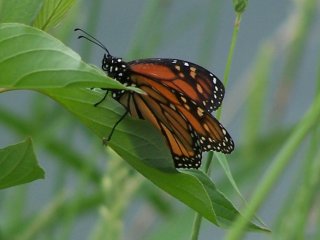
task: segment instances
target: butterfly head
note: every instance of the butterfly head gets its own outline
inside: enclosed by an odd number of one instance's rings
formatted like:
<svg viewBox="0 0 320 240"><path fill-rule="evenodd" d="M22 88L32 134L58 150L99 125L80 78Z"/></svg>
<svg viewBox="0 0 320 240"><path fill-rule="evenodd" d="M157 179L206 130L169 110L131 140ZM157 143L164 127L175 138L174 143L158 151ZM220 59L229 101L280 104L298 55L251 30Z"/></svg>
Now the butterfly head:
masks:
<svg viewBox="0 0 320 240"><path fill-rule="evenodd" d="M106 53L103 58L102 63L102 68L107 74L109 76L116 79L117 80L122 83L129 83L130 77L128 73L129 65L120 58L114 57L112 56L104 44L97 39L93 36L85 31L79 28L76 28L75 31L80 31L83 35L78 36L79 40L81 38L85 39L98 46L102 48Z"/></svg>
<svg viewBox="0 0 320 240"><path fill-rule="evenodd" d="M120 81L120 82L124 82L127 76L128 66L128 64L122 60L122 58L113 57L113 56L107 53L106 55L105 53L102 62L102 68L107 74L107 75Z"/></svg>

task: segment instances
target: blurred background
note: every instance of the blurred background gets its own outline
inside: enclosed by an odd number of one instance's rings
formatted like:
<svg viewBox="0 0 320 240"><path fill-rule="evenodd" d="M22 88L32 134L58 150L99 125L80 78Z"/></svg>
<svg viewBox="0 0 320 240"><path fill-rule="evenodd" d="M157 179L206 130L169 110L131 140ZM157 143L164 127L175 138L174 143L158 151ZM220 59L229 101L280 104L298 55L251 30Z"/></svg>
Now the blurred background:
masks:
<svg viewBox="0 0 320 240"><path fill-rule="evenodd" d="M37 156L46 173L46 179L0 191L0 239L14 239L10 236L20 236L15 239L126 239L130 240L189 239L192 229L194 212L149 182L111 151L105 152L100 139L87 129L72 115L52 100L35 92L25 91L13 91L0 94L0 144L1 148L31 136L34 141ZM234 177L245 198L249 199L257 184L287 140L298 122L304 115L319 91L320 71L320 3L315 0L270 0L266 1L249 1L247 9L243 14L224 101L221 121L231 134L236 144L236 151L227 158ZM72 29L79 27L91 33L107 46L111 54L129 60L151 57L176 58L194 62L213 72L222 79L230 46L235 16L232 1L194 0L185 1L171 0L137 0L133 1L113 0L78 1L60 24L48 32L82 55L83 61L100 66L103 54L102 50L86 41L77 40L77 35ZM281 177L257 214L272 230L273 234L249 233L243 239L320 239L319 179L314 180L308 188L304 188L313 162L320 159L319 151L312 151L320 129L316 129L294 153ZM239 208L243 206L218 163L214 160L212 176L218 186ZM199 239L223 239L227 231L203 220Z"/></svg>

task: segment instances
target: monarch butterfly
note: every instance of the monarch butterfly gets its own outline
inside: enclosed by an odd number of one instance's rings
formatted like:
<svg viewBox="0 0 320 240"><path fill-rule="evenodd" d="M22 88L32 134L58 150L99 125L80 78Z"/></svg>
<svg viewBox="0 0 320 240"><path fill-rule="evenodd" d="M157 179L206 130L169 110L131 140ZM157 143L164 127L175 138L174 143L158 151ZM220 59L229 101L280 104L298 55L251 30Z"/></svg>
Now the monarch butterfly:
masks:
<svg viewBox="0 0 320 240"><path fill-rule="evenodd" d="M112 56L104 45L98 40L91 35L81 29L74 29L85 33L77 38L84 38L97 45L106 51L102 61L102 68L107 75L117 80L124 85L136 87L141 89L147 94L145 95L131 91L119 90L108 90L102 100L95 104L96 106L102 102L106 97L109 91L112 93L112 97L123 105L127 109L125 113L114 126L107 140L110 140L114 130L118 123L129 113L133 117L148 120L165 136L167 144L170 148L174 163L176 168L199 168L201 164L202 152L212 150L224 153L231 153L234 148L234 143L227 131L216 118L211 115L211 112L218 109L222 102L225 92L223 84L215 75L204 68L191 62L175 59L166 59L156 58L136 60L130 62L126 62L119 58Z"/></svg>

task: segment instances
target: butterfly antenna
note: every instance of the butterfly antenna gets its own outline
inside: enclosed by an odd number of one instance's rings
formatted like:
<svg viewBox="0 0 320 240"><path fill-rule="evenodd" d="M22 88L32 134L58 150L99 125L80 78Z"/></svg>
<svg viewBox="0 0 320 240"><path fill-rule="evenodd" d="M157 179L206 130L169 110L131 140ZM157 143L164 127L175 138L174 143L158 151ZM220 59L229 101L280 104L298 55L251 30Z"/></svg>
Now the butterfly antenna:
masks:
<svg viewBox="0 0 320 240"><path fill-rule="evenodd" d="M85 34L86 35L82 35L78 36L78 39L84 38L85 39L100 47L106 51L108 55L111 55L108 50L102 42L101 42L93 36L87 32L82 29L78 28L74 29L74 31L79 31Z"/></svg>

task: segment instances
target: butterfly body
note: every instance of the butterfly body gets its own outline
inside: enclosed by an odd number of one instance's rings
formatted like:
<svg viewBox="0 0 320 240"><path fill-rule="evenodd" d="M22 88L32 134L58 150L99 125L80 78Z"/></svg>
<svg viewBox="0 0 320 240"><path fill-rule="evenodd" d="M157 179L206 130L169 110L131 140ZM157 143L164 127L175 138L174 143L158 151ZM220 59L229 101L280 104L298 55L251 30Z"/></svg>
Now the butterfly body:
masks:
<svg viewBox="0 0 320 240"><path fill-rule="evenodd" d="M234 144L232 139L226 130L210 113L215 110L221 105L224 95L224 88L222 83L215 75L204 68L191 62L175 59L156 58L136 60L127 63L120 58L113 57L109 53L104 55L102 63L102 68L110 77L114 78L126 86L133 86L141 89L147 94L139 94L133 91L117 90L110 90L114 99L118 101L125 107L132 117L148 120L164 135L170 148L174 161L176 167L183 168L198 168L201 164L202 152L212 150L227 153L233 152Z"/></svg>

